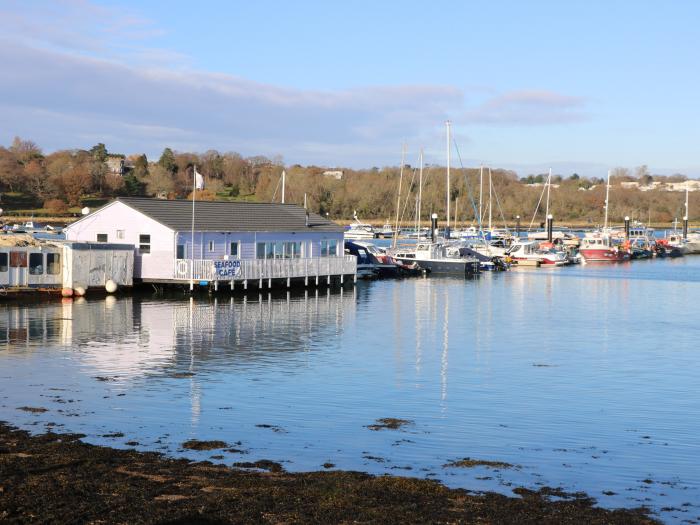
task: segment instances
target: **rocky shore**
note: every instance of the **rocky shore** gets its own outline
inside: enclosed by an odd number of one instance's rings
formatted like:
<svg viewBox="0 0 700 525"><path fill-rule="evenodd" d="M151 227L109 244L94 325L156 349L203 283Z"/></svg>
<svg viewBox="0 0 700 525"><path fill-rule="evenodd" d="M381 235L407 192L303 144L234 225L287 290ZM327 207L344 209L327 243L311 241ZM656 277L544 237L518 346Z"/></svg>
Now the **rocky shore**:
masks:
<svg viewBox="0 0 700 525"><path fill-rule="evenodd" d="M0 422L0 523L148 523L171 524L286 523L531 523L645 524L658 523L642 510L608 510L595 507L595 501L582 494L565 494L555 489L543 489L537 492L515 488L513 498L493 493L481 494L446 487L435 481L340 471L288 473L280 468L263 472L169 458L156 454L89 445L80 441L81 435L49 433L35 436Z"/></svg>

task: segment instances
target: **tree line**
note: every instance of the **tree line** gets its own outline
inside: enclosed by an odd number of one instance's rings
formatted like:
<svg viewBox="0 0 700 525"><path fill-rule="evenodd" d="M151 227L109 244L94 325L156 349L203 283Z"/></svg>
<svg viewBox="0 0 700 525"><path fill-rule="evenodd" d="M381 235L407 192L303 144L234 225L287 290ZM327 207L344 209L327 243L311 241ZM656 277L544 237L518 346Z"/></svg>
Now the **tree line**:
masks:
<svg viewBox="0 0 700 525"><path fill-rule="evenodd" d="M324 174L329 168L318 166L285 165L281 157L244 157L238 153L211 150L203 153L178 152L166 147L158 159L149 160L145 154L124 155L111 153L102 142L87 150L64 150L46 154L34 142L17 137L8 147L0 147L0 204L5 210L22 209L57 215L74 213L85 203L103 202L118 196L138 196L177 199L192 198L194 166L204 176L205 187L196 194L197 200L246 200L269 202L281 200L281 172L286 171L285 202L306 204L312 210L335 220L351 220L356 213L361 220L395 221L399 184L401 178L400 218L405 224L415 221L419 188L419 170L413 166L360 169L332 168L343 173L340 179ZM523 225L544 221L544 196L547 174L530 174L521 178L513 171L495 168L486 168L452 168L450 191L452 221L462 224L474 224L491 217L494 224L512 223L518 215ZM623 168L614 169L611 180L610 219L620 223L625 215L646 222L667 223L684 215L683 193L664 190L663 183L685 181L683 174L667 177L651 174L644 165L631 172ZM552 178L549 209L558 221L597 224L603 221L605 185L604 178L574 175L555 174ZM424 224L434 211L444 220L446 204L445 166L429 166L424 169L422 181L421 218ZM700 193L691 193L690 220L700 218ZM661 183L660 187L646 191L633 187L623 187L622 182L634 182L648 187L654 182ZM540 213L533 215L539 202Z"/></svg>

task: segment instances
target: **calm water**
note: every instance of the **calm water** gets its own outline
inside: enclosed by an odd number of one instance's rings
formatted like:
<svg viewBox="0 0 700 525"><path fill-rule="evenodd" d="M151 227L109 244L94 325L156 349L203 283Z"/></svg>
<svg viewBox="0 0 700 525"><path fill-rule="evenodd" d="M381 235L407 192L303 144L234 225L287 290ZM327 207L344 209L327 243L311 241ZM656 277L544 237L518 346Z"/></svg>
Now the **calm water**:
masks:
<svg viewBox="0 0 700 525"><path fill-rule="evenodd" d="M452 486L509 493L516 486L556 486L591 494L605 507L650 505L668 523L700 518L700 420L698 299L700 295L700 257L642 262L623 265L522 270L484 276L474 281L438 278L362 283L341 293L315 292L213 299L177 300L126 298L32 305L0 304L0 419L39 433L49 428L86 434L89 442L122 447L136 440L137 447L201 460L222 453L225 463L269 459L282 462L287 470L319 470L326 461L338 468L434 478ZM179 444L191 438L224 440L242 452L183 451ZM444 467L447 462L465 457L503 461L517 465L509 469ZM367 426L386 416L414 421L402 430L371 431ZM47 408L41 415L18 410L23 406ZM119 431L124 437L102 437Z"/></svg>

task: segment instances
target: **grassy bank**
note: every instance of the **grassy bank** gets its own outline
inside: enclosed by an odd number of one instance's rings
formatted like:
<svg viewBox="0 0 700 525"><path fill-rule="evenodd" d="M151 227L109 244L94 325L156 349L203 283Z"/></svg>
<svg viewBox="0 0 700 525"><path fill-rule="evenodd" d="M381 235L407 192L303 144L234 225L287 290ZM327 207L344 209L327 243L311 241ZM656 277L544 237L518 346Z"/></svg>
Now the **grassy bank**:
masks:
<svg viewBox="0 0 700 525"><path fill-rule="evenodd" d="M0 423L0 523L164 523L172 524L283 523L533 523L646 524L658 523L639 510L608 510L597 508L593 499L580 494L567 495L558 490L542 489L538 492L515 488L516 497L508 497L492 493L476 494L465 490L449 489L435 481L387 476L373 476L356 472L334 471L289 474L279 464L264 461L251 464L269 472L255 472L211 464L169 459L157 454L107 448L82 443L77 435L48 434L35 436Z"/></svg>

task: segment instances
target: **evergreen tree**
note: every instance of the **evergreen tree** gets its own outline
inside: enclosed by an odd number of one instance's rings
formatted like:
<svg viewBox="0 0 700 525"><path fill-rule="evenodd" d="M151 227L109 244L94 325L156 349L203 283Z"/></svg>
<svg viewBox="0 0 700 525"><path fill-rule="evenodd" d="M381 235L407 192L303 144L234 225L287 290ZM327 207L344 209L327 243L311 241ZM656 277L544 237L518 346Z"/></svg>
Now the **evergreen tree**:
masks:
<svg viewBox="0 0 700 525"><path fill-rule="evenodd" d="M175 174L177 171L177 165L174 153L171 149L166 147L163 151L158 163L161 167L171 174Z"/></svg>

